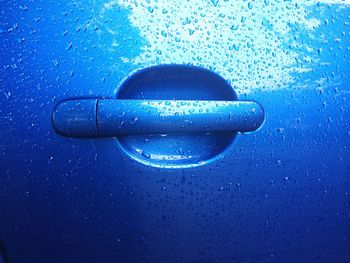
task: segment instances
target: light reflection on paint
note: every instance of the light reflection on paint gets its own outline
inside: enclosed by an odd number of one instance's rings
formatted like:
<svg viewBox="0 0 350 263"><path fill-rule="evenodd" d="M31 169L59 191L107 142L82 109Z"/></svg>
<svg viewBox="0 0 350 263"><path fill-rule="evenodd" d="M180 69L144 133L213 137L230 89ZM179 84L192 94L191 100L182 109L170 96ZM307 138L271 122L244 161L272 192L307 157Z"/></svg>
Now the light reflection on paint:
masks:
<svg viewBox="0 0 350 263"><path fill-rule="evenodd" d="M134 58L126 58L122 61L132 63L136 69L153 65L174 63L179 64L185 64L189 63L210 69L218 73L234 85L237 93L242 94L262 90L268 91L289 87L295 80L294 74L309 72L318 61L316 56L303 54L301 50L308 50L308 45L294 39L295 32L291 31L291 25L296 25L306 32L310 39L317 39L316 30L323 22L319 18L309 18L309 9L320 3L347 6L350 1L330 0L317 1L313 0L305 1L300 0L282 1L256 1L252 6L248 6L248 1L218 1L214 6L211 1L203 0L181 1L182 0L163 1L119 0L104 2L100 14L101 18L105 19L104 15L107 10L117 10L121 6L130 11L129 19L131 24L139 29L141 37L146 40L140 55ZM107 29L114 34L114 29Z"/></svg>

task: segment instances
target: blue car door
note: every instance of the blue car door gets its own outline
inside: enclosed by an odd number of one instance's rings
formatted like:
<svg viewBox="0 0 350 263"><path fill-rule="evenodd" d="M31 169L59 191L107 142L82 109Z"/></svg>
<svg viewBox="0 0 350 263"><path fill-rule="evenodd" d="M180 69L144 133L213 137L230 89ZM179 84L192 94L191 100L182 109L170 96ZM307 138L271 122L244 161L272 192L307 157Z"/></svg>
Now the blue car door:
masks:
<svg viewBox="0 0 350 263"><path fill-rule="evenodd" d="M350 93L350 2L346 0L292 0L288 1L266 0L178 0L172 1L160 0L0 1L0 263L37 262L107 262L140 263L171 262L199 263L212 262L350 262Z"/></svg>

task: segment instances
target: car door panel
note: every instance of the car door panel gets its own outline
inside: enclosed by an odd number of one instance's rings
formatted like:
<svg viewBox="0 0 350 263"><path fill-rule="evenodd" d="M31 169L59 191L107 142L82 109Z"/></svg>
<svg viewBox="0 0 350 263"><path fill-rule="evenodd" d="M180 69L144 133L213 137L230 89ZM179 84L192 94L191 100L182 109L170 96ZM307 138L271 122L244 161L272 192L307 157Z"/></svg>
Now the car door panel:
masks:
<svg viewBox="0 0 350 263"><path fill-rule="evenodd" d="M7 262L292 262L350 262L349 141L349 122L350 22L348 1L74 1L59 2L28 1L1 2L0 34L1 38L0 99L1 136L0 144L0 236ZM241 100L256 101L264 107L265 124L252 134L240 134L222 155L214 161L190 168L158 167L138 162L121 148L117 138L69 138L57 134L52 125L52 112L58 103L67 99L116 98L122 84L128 78L144 68L168 64L177 64L202 67L218 74L226 80Z"/></svg>

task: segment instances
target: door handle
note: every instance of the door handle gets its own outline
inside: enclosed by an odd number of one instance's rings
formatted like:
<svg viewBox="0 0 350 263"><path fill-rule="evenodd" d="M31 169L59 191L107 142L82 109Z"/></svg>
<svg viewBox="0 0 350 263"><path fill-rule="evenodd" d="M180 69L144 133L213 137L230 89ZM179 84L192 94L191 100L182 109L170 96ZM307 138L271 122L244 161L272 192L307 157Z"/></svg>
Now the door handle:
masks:
<svg viewBox="0 0 350 263"><path fill-rule="evenodd" d="M238 132L251 132L257 130L262 124L264 120L264 112L262 107L257 102L249 101L221 101L199 100L144 100L122 99L84 99L80 100L67 100L60 103L55 107L52 116L53 125L56 131L64 136L75 137L115 137L129 135L160 134L177 133L202 132L227 131Z"/></svg>
<svg viewBox="0 0 350 263"><path fill-rule="evenodd" d="M206 164L223 156L236 139L239 133L247 133L257 130L264 122L264 111L261 105L254 101L240 101L231 85L224 79L215 73L206 69L189 65L181 65L170 64L149 67L136 71L125 79L120 85L114 97L108 99L104 98L73 98L62 101L55 106L51 114L52 125L56 132L67 137L86 138L112 138L110 147L117 147L129 157L143 164L155 167L168 168L187 168Z"/></svg>

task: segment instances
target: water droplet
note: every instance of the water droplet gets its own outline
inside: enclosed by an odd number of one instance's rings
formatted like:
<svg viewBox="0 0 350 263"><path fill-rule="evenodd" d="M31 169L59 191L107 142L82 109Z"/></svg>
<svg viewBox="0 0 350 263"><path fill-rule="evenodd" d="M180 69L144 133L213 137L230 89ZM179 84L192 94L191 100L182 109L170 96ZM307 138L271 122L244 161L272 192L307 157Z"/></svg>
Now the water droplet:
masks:
<svg viewBox="0 0 350 263"><path fill-rule="evenodd" d="M238 51L239 49L239 45L235 44L234 44L228 48L231 50L233 50Z"/></svg>
<svg viewBox="0 0 350 263"><path fill-rule="evenodd" d="M279 128L276 130L280 133L283 133L284 132L284 128Z"/></svg>
<svg viewBox="0 0 350 263"><path fill-rule="evenodd" d="M58 67L59 65L59 61L56 59L52 60L52 61L55 67Z"/></svg>
<svg viewBox="0 0 350 263"><path fill-rule="evenodd" d="M230 29L233 30L237 30L238 29L238 25L232 25Z"/></svg>
<svg viewBox="0 0 350 263"><path fill-rule="evenodd" d="M150 13L153 13L154 9L153 7L149 7L147 8Z"/></svg>
<svg viewBox="0 0 350 263"><path fill-rule="evenodd" d="M135 124L138 120L138 118L136 117L132 119L131 119L129 123L131 124Z"/></svg>
<svg viewBox="0 0 350 263"><path fill-rule="evenodd" d="M142 151L142 156L143 156L148 159L152 156L148 153L144 151Z"/></svg>
<svg viewBox="0 0 350 263"><path fill-rule="evenodd" d="M72 42L69 42L67 46L66 45L66 50L70 50L72 47Z"/></svg>
<svg viewBox="0 0 350 263"><path fill-rule="evenodd" d="M211 0L211 3L216 7L217 7L219 0Z"/></svg>
<svg viewBox="0 0 350 263"><path fill-rule="evenodd" d="M19 8L24 11L27 11L28 9L28 7L24 5L20 5Z"/></svg>

